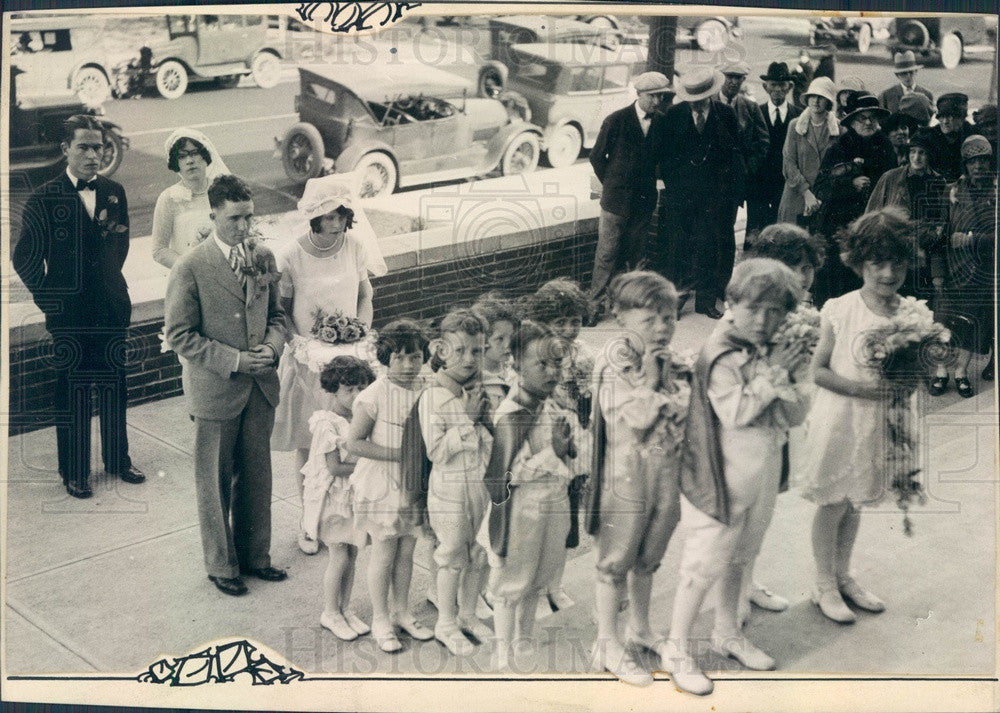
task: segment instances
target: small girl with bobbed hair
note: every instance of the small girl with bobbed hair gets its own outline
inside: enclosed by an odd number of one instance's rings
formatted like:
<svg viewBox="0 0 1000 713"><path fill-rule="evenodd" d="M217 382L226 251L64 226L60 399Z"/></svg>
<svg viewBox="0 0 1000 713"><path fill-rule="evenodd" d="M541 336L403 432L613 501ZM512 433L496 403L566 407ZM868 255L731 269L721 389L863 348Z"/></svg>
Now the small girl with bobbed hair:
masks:
<svg viewBox="0 0 1000 713"><path fill-rule="evenodd" d="M804 496L818 505L812 528L812 541L817 577L813 599L825 616L842 624L856 621L856 614L845 605L844 596L860 608L872 612L884 611L884 602L853 580L848 567L860 524L860 506L878 503L886 493L885 469L880 461L882 431L878 414L889 392L877 369L862 363L858 348L865 332L886 326L902 304L899 292L914 257L912 226L901 208L886 208L857 218L841 236L841 260L862 279L862 287L826 302L821 311L821 334L812 363L817 392L806 422L806 455L802 470L805 482Z"/></svg>
<svg viewBox="0 0 1000 713"><path fill-rule="evenodd" d="M421 369L429 357L429 340L420 324L411 319L401 319L390 323L379 332L376 342L376 357L388 370L356 397L347 448L359 460L349 481L354 494L355 526L369 534L371 543L367 577L373 608L372 634L381 650L390 654L403 648L396 635L395 626L399 627L416 640L430 640L434 632L418 623L409 607L409 593L416 537L419 533L419 521L412 516L410 500L402 482L401 453L404 423L421 391Z"/></svg>
<svg viewBox="0 0 1000 713"><path fill-rule="evenodd" d="M349 478L357 461L346 449L354 399L376 379L370 365L355 357L344 355L333 358L320 373L320 383L323 390L332 395L328 403L329 409L315 410L308 423L312 439L308 458L301 471L303 475L303 511L301 528L312 540L324 542L329 550L329 562L323 579L324 609L320 618L321 625L342 640L350 641L371 630L349 607L358 550L367 544L367 534L355 527Z"/></svg>

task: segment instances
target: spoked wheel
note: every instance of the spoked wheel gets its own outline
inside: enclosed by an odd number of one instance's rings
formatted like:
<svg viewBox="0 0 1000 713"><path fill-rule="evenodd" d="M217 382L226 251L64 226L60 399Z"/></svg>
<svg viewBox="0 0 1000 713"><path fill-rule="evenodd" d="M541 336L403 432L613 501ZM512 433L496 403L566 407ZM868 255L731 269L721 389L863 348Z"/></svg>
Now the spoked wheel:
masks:
<svg viewBox="0 0 1000 713"><path fill-rule="evenodd" d="M536 170L540 156L540 143L537 135L531 132L523 132L515 137L507 147L501 162L501 171L503 175L508 175L528 173Z"/></svg>
<svg viewBox="0 0 1000 713"><path fill-rule="evenodd" d="M318 131L313 125L302 122L293 126L288 130L282 143L282 163L287 176L292 180L299 183L303 183L309 179L320 176L323 167L324 147L323 141Z"/></svg>
<svg viewBox="0 0 1000 713"><path fill-rule="evenodd" d="M374 198L392 194L396 190L398 174L395 164L390 157L383 153L373 152L363 156L355 166L354 171L358 178L358 194L360 198Z"/></svg>

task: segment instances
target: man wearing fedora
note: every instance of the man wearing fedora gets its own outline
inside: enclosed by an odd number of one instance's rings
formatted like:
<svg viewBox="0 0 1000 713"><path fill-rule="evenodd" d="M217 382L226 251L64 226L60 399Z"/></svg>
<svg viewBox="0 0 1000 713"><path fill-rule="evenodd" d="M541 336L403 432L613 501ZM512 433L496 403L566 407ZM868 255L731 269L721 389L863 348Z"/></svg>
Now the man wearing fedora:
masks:
<svg viewBox="0 0 1000 713"><path fill-rule="evenodd" d="M961 175L962 164L961 157L961 145L967 137L977 133L974 128L966 119L968 112L968 96L962 93L947 93L937 99L937 114L938 124L927 129L930 140L930 156L931 168L939 173L950 183L956 182Z"/></svg>
<svg viewBox="0 0 1000 713"><path fill-rule="evenodd" d="M898 113L900 100L905 96L915 93L924 95L931 104L934 100L933 94L925 88L916 84L916 72L923 67L916 62L915 53L910 50L894 54L894 73L900 81L885 90L879 95L879 102L881 106L892 114Z"/></svg>
<svg viewBox="0 0 1000 713"><path fill-rule="evenodd" d="M675 256L673 281L683 289L695 291L695 311L718 320L722 315L715 305L730 279L735 253L733 214L744 189L745 168L739 140L739 130L735 110L714 99L725 81L722 72L699 66L686 72L679 81L676 103L667 110L662 123L657 154L660 176L665 183L663 219L661 225L671 251Z"/></svg>
<svg viewBox="0 0 1000 713"><path fill-rule="evenodd" d="M793 85L793 78L784 62L771 62L765 75L759 75L769 100L760 106L769 135L768 149L756 173L749 182L747 194L747 215L746 234L749 238L752 234L777 221L778 210L785 183L782 166L783 162L783 149L788 128L792 121L802 112L787 100Z"/></svg>
<svg viewBox="0 0 1000 713"><path fill-rule="evenodd" d="M633 85L639 97L634 103L612 113L604 119L594 146L590 153L590 162L598 179L602 183L601 210L598 226L598 238L590 290L591 299L601 297L614 274L627 267L635 267L641 260L650 258L644 249L651 219L656 205L655 153L652 148L663 115L656 110L665 102L669 102L674 93L666 76L658 72L647 72L636 77Z"/></svg>

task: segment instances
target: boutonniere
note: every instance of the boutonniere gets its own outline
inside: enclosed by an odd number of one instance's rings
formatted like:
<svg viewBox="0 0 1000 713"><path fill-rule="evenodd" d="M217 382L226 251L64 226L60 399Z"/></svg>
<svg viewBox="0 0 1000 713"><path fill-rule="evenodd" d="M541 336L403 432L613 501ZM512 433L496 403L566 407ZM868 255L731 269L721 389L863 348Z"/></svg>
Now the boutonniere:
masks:
<svg viewBox="0 0 1000 713"><path fill-rule="evenodd" d="M853 163L860 167L861 166L863 166L865 162L864 158L860 157L857 157L853 159Z"/></svg>
<svg viewBox="0 0 1000 713"><path fill-rule="evenodd" d="M279 281L282 273L278 271L274 254L267 248L262 245L254 238L250 238L245 241L247 258L246 262L241 268L241 274L245 276L256 285L256 292L264 292L272 285Z"/></svg>
<svg viewBox="0 0 1000 713"><path fill-rule="evenodd" d="M118 235L129 232L128 226L120 223L114 217L109 215L107 208L103 208L97 213L96 220L102 238L107 238L113 235ZM112 195L109 199L109 204L113 200L116 204L118 199Z"/></svg>

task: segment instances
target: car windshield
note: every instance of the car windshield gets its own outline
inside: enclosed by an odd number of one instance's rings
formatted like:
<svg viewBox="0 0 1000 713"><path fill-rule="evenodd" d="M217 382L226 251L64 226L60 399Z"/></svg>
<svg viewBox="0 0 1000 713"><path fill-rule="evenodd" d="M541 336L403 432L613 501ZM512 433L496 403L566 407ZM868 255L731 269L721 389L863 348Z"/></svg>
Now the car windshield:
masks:
<svg viewBox="0 0 1000 713"><path fill-rule="evenodd" d="M516 76L520 79L532 84L545 87L554 88L555 83L561 68L559 65L532 61L522 57L517 63L515 69Z"/></svg>

